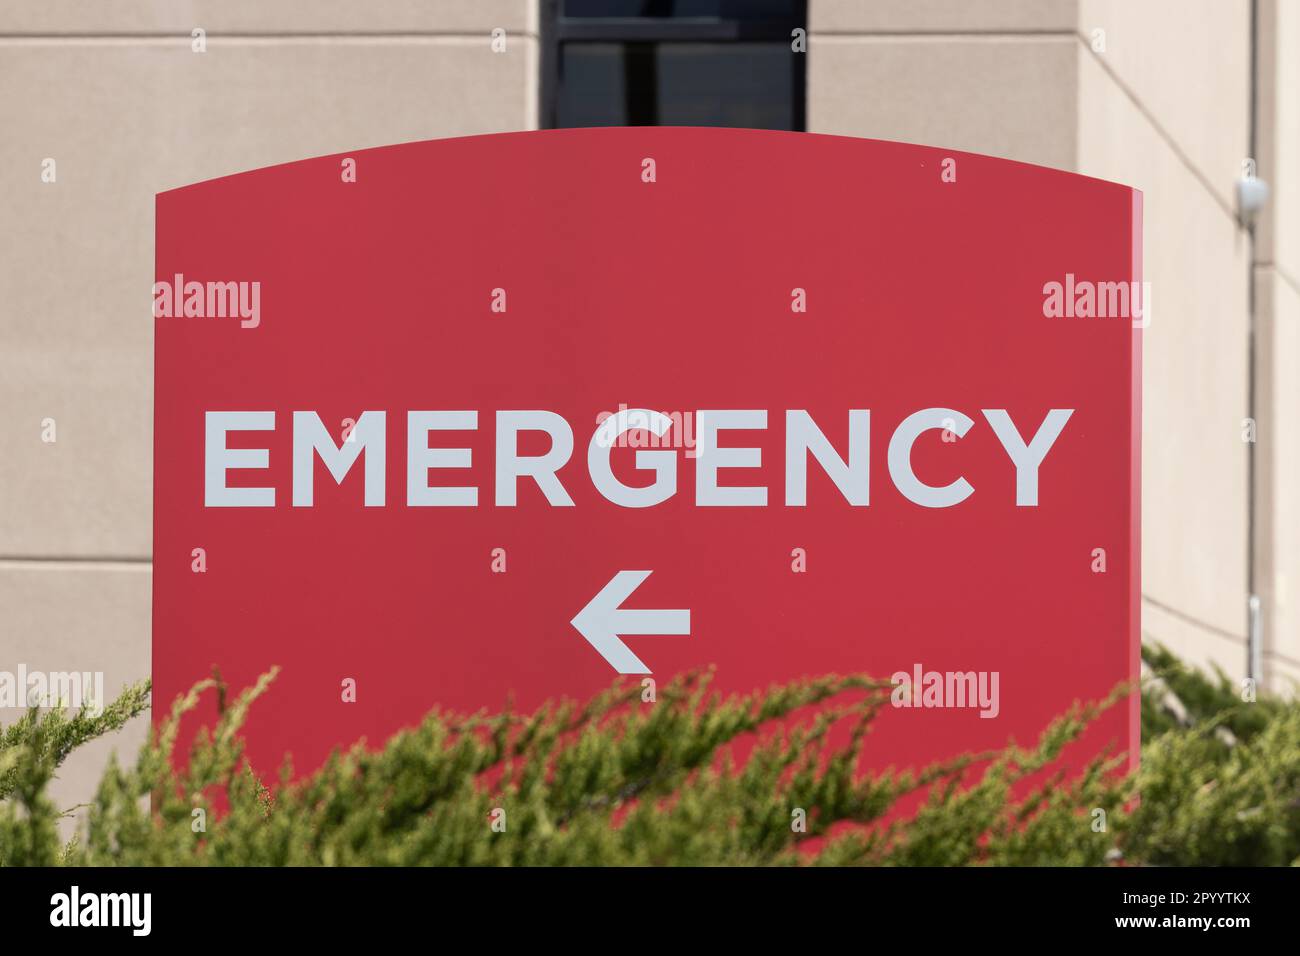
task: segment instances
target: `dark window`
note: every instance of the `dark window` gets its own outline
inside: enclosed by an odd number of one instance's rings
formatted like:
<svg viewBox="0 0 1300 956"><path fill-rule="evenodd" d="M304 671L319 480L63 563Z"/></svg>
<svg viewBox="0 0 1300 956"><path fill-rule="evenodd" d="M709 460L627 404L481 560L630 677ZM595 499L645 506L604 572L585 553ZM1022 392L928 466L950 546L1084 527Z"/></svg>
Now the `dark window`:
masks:
<svg viewBox="0 0 1300 956"><path fill-rule="evenodd" d="M806 0L543 0L542 127L666 125L741 127L804 130L805 54L792 51L793 31L805 28Z"/></svg>

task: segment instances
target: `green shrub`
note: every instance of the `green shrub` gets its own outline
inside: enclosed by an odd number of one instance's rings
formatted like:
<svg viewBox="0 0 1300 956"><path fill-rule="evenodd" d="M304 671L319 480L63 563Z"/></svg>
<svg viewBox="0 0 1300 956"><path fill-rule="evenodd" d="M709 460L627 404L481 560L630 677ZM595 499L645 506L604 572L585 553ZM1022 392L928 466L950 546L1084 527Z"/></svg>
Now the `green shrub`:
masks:
<svg viewBox="0 0 1300 956"><path fill-rule="evenodd" d="M861 773L856 767L864 738L890 689L863 677L826 677L727 699L709 691L709 674L689 674L660 689L657 702L643 705L640 686L618 685L584 705L564 701L529 714L457 715L435 711L373 752L360 745L334 755L318 771L292 782L287 766L273 789L255 777L244 759L240 729L251 705L271 686L273 671L227 705L224 684L209 679L178 700L131 767L110 763L76 838L63 845L45 785L74 746L117 727L146 708L148 683L130 688L97 719L31 713L0 735L0 863L11 865L752 865L1038 865L1163 864L1285 865L1300 859L1300 705L1279 700L1245 703L1222 674L1213 680L1189 670L1160 647L1144 654L1159 684L1143 688L1144 741L1139 772L1123 775L1121 755L1066 776L1056 765L1063 748L1115 699L1076 707L1048 727L1034 746L966 756L912 773ZM173 759L179 721L207 693L218 694L219 721L196 737L182 771ZM901 815L895 805L910 794L920 794L920 809ZM847 742L829 730L840 723L848 727ZM1182 703L1171 717L1170 695Z"/></svg>

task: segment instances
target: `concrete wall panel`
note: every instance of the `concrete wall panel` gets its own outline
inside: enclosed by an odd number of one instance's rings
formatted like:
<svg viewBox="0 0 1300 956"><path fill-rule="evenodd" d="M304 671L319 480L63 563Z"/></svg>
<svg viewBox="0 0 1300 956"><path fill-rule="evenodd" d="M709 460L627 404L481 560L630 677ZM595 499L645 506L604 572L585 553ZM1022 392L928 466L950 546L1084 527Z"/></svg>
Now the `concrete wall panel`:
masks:
<svg viewBox="0 0 1300 956"><path fill-rule="evenodd" d="M809 131L942 146L1068 169L1074 164L1077 41L1070 36L982 37L857 37L813 35L809 41Z"/></svg>
<svg viewBox="0 0 1300 956"><path fill-rule="evenodd" d="M476 38L298 38L213 39L203 55L168 40L0 40L0 126L1 203L13 240L0 260L0 400L6 409L0 426L0 556L148 556L151 537L151 438L153 210L155 192L203 179L320 154L420 139L529 128L536 124L536 41L523 38L498 55ZM43 443L41 422L56 419L57 444ZM42 161L53 158L58 181L42 182Z"/></svg>

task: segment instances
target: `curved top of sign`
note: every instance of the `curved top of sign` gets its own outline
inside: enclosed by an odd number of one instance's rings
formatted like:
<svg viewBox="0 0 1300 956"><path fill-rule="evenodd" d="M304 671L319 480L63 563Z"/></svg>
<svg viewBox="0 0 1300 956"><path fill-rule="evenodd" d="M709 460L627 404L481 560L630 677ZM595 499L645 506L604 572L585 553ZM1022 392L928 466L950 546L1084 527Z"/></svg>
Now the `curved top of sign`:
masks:
<svg viewBox="0 0 1300 956"><path fill-rule="evenodd" d="M717 137L806 144L810 149L880 149L881 155L902 163L940 163L944 158L966 159L999 164L1009 172L1020 170L1026 175L1047 174L1141 193L1135 187L1052 167L946 147L834 134L726 127L592 127L503 132L419 140L314 156L237 172L160 191L158 196L276 170L350 157L361 157L388 150L426 150L454 144L471 143L508 149L522 138L538 142L563 140L571 137L581 140L612 138L630 143L681 142L693 138L706 143Z"/></svg>

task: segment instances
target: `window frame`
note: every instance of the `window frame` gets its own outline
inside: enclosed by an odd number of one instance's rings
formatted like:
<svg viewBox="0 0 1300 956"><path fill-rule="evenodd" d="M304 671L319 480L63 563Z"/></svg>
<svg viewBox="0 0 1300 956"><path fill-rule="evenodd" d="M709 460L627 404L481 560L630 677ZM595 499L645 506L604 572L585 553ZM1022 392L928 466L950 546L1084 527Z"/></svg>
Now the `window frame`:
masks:
<svg viewBox="0 0 1300 956"><path fill-rule="evenodd" d="M806 23L797 22L797 12L788 18L742 19L699 17L565 17L560 12L562 0L540 0L540 70L538 128L543 129L564 128L557 126L559 102L559 68L561 48L566 43L598 42L619 43L765 41L791 42L793 29L806 29ZM795 70L792 109L792 130L803 132L807 127L807 80L806 53L795 53L790 54L806 58L801 69Z"/></svg>

